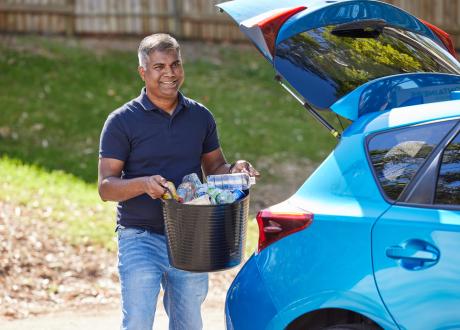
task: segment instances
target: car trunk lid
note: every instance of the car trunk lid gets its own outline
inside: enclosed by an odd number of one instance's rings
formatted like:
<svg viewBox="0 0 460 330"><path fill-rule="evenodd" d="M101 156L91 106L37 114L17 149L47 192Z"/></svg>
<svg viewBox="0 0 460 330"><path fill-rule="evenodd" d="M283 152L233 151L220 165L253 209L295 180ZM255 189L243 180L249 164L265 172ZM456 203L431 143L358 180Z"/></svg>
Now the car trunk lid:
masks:
<svg viewBox="0 0 460 330"><path fill-rule="evenodd" d="M358 99L356 90L365 85L367 91L372 90L372 84L381 84L382 78L419 73L418 80L428 79L433 83L433 74L422 74L431 73L453 75L460 74L460 65L433 31L417 18L391 5L371 0L363 0L327 1L323 0L285 1L262 0L256 1L237 0L218 5L225 11L239 24L240 28L250 39L273 66L278 75L290 84L313 109L330 109L340 115L351 120L357 120L364 112L388 110L388 107L362 110L358 107L347 106L345 101ZM460 89L457 78L448 78L449 91ZM367 104L377 103L371 99L382 99L382 93L366 94ZM272 19L271 30L266 27ZM448 93L444 93L442 97L449 99Z"/></svg>

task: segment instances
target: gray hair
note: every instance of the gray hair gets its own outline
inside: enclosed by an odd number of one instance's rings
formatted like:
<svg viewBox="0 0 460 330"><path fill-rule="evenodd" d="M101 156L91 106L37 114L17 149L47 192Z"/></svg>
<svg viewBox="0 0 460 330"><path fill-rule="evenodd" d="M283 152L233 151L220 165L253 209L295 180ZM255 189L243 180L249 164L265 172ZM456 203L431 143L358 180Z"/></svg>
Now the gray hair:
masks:
<svg viewBox="0 0 460 330"><path fill-rule="evenodd" d="M138 53L139 65L145 69L147 68L147 63L149 58L149 54L155 51L162 51L160 52L175 50L180 57L180 46L176 39L171 36L171 35L163 33L157 33L146 37L142 40L139 46Z"/></svg>

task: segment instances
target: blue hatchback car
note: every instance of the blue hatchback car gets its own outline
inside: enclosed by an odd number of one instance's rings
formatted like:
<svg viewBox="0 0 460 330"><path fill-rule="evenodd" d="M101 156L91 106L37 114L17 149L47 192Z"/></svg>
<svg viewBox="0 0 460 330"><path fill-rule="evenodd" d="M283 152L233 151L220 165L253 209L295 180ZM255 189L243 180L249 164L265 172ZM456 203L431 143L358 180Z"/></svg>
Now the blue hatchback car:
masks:
<svg viewBox="0 0 460 330"><path fill-rule="evenodd" d="M449 36L443 31L391 5L377 1L277 0L238 0L219 4L220 8L232 17L261 53L273 65L278 81L339 139L336 148L293 196L281 203L260 211L257 216L259 231L259 250L247 261L229 288L226 301L226 324L228 329L460 329L460 99L460 69ZM339 133L323 116L321 110L330 110L349 121L347 128Z"/></svg>

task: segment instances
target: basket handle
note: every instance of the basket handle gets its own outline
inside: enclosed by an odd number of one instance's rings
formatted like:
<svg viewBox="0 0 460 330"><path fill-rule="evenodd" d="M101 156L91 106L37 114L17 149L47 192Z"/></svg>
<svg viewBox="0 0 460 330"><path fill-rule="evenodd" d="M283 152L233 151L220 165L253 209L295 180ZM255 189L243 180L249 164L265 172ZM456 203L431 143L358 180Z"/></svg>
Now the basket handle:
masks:
<svg viewBox="0 0 460 330"><path fill-rule="evenodd" d="M166 186L162 186L166 191L167 192L170 194L171 198L172 199L167 199L163 198L163 194L161 198L160 198L163 204L165 204L167 200L172 200L176 202L177 202L175 198L172 196L174 196L170 189Z"/></svg>
<svg viewBox="0 0 460 330"><path fill-rule="evenodd" d="M166 199L162 197L166 194L166 192L170 194L171 198L173 195L170 189L169 188L169 187L161 185L165 190L165 193L161 196L161 200L165 200Z"/></svg>

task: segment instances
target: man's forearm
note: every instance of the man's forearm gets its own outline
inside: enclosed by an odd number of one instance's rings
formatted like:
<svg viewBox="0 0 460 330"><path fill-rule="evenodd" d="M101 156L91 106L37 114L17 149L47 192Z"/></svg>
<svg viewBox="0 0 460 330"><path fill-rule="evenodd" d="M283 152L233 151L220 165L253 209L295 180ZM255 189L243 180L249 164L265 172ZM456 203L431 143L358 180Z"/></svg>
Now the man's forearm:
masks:
<svg viewBox="0 0 460 330"><path fill-rule="evenodd" d="M145 193L145 177L141 177L132 179L123 179L116 177L108 177L103 179L99 185L99 194L102 200L107 201L116 201L118 202L127 200L135 197Z"/></svg>

